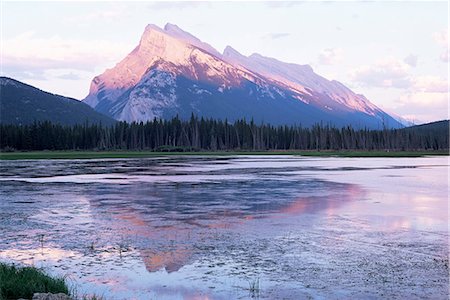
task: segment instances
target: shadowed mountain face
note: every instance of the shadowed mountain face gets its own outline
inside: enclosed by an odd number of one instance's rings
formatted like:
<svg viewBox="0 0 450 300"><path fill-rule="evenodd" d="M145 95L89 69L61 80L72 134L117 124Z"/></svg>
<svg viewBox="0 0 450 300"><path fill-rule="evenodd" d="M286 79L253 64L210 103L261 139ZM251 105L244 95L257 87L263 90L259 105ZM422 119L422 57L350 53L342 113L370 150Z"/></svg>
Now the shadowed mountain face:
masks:
<svg viewBox="0 0 450 300"><path fill-rule="evenodd" d="M130 122L151 120L155 118L167 119L178 115L182 118L188 118L193 113L200 116L232 121L242 118L278 125L297 124L308 126L318 123L332 124L338 126L351 125L355 127L381 128L386 127L401 127L400 123L371 103L364 96L356 94L342 84L336 81L330 81L314 73L310 66L286 63L256 54L247 57L228 46L222 55L212 47L174 25L168 24L162 29L154 25L147 26L138 46L127 56L113 68L94 78L91 84L90 92L84 101L95 109L116 119Z"/></svg>
<svg viewBox="0 0 450 300"><path fill-rule="evenodd" d="M86 122L91 123L101 123L104 125L111 125L115 123L113 119L97 112L84 103L74 99L52 94L15 80L5 77L0 77L0 122L4 124L13 124L22 125L31 124L36 121L49 121L60 124L65 125L84 124Z"/></svg>
<svg viewBox="0 0 450 300"><path fill-rule="evenodd" d="M432 132L437 133L444 135L448 134L450 125L450 121L448 120L440 120L442 121L437 121L429 123L418 125L412 126L405 128L405 130L410 131L415 131L419 132L428 133Z"/></svg>

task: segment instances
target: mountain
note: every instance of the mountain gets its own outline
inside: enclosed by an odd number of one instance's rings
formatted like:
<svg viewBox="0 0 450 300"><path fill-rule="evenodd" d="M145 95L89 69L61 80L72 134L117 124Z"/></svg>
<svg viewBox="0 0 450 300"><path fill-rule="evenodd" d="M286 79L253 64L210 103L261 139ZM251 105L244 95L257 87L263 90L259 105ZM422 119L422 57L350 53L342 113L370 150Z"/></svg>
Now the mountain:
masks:
<svg viewBox="0 0 450 300"><path fill-rule="evenodd" d="M232 121L244 118L275 125L294 124L309 126L320 122L340 126L351 125L355 127L379 128L386 127L403 127L400 123L377 107L363 96L354 93L338 81L330 81L316 74L310 66L286 63L256 54L246 57L229 46L221 53L175 25L168 24L162 29L154 25L147 26L137 47L113 68L94 78L91 84L89 95L83 100L98 111L119 120L130 122L135 121L146 121L155 118L169 119L177 115L184 119L189 118L192 114Z"/></svg>
<svg viewBox="0 0 450 300"><path fill-rule="evenodd" d="M449 144L450 130L449 132L450 124L450 120L442 120L438 121L419 125L412 126L401 129L401 130L409 133L413 138L410 137L410 143L412 144L417 143L417 139L421 137L424 142L422 142L422 148L443 149L449 149Z"/></svg>
<svg viewBox="0 0 450 300"><path fill-rule="evenodd" d="M418 123L411 120L405 118L392 112L389 112L389 115L405 127L408 127L413 126L417 124Z"/></svg>
<svg viewBox="0 0 450 300"><path fill-rule="evenodd" d="M428 134L432 133L438 135L446 136L448 137L449 136L450 120L440 120L442 121L437 121L429 123L418 125L411 126L406 128L404 128L404 130L409 131L414 131L419 133Z"/></svg>
<svg viewBox="0 0 450 300"><path fill-rule="evenodd" d="M0 123L7 124L15 124L20 125L31 124L35 121L48 121L65 125L82 124L86 122L91 123L101 123L105 125L113 125L116 121L95 111L89 106L84 103L74 99L52 94L7 77L0 77Z"/></svg>

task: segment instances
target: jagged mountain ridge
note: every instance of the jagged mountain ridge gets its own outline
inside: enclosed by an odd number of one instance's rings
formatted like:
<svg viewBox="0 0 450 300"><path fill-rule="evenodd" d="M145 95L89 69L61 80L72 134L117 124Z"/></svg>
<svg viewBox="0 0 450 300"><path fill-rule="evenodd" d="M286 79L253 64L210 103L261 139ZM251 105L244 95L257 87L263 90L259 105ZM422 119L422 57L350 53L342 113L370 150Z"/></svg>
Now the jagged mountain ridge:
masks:
<svg viewBox="0 0 450 300"><path fill-rule="evenodd" d="M147 26L137 47L113 68L94 78L92 82L89 94L84 101L99 111L116 119L130 122L151 120L155 118L170 118L176 115L186 119L193 113L200 116L231 120L243 118L279 125L284 124L300 124L306 126L321 122L336 125L350 125L358 127L380 128L381 126L400 127L399 123L367 100L363 95L357 95L337 81L330 81L314 73L310 66L290 64L256 54L246 57L230 47L226 47L223 54L175 25L168 24L162 29L154 25Z"/></svg>

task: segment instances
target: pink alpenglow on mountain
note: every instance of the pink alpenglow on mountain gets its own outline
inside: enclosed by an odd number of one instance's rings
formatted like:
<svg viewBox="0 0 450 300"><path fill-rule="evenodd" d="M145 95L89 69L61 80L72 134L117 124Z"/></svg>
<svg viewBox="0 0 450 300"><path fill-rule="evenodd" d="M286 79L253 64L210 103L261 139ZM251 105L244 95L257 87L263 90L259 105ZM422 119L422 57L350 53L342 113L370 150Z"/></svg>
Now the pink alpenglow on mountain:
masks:
<svg viewBox="0 0 450 300"><path fill-rule="evenodd" d="M83 101L97 110L118 120L130 122L144 122L155 119L169 119L178 116L183 119L188 119L192 114L204 117L233 121L244 118L275 125L296 125L309 126L319 123L340 126L350 125L361 128L401 127L400 123L377 107L362 95L358 95L337 81L330 81L315 73L309 65L300 65L284 62L257 54L247 57L227 45L222 55L210 45L172 24L166 24L163 30L155 25L147 25L138 46L113 68L94 78L91 84L89 95Z"/></svg>

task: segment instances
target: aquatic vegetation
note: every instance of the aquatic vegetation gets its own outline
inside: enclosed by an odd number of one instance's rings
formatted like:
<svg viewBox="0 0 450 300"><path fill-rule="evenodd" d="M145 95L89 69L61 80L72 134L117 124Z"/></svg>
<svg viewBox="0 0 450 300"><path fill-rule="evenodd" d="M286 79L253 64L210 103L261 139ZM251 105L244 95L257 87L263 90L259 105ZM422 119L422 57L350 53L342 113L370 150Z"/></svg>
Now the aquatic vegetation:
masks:
<svg viewBox="0 0 450 300"><path fill-rule="evenodd" d="M243 156L167 156L144 159L46 160L1 161L2 169L0 192L4 197L0 211L0 260L45 267L52 274L64 275L73 299L159 299L194 298L232 299L391 298L427 298L428 294L444 299L448 294L448 249L447 178L448 162L446 157L406 158L355 158L247 155Z"/></svg>
<svg viewBox="0 0 450 300"><path fill-rule="evenodd" d="M15 299L22 298L31 299L34 293L62 293L69 294L69 289L64 277L52 277L44 273L43 270L33 267L18 267L14 265L9 265L4 263L0 263L0 300L7 299Z"/></svg>
<svg viewBox="0 0 450 300"><path fill-rule="evenodd" d="M257 278L250 281L249 282L249 290L251 298L259 298L260 294L260 280L261 279Z"/></svg>

